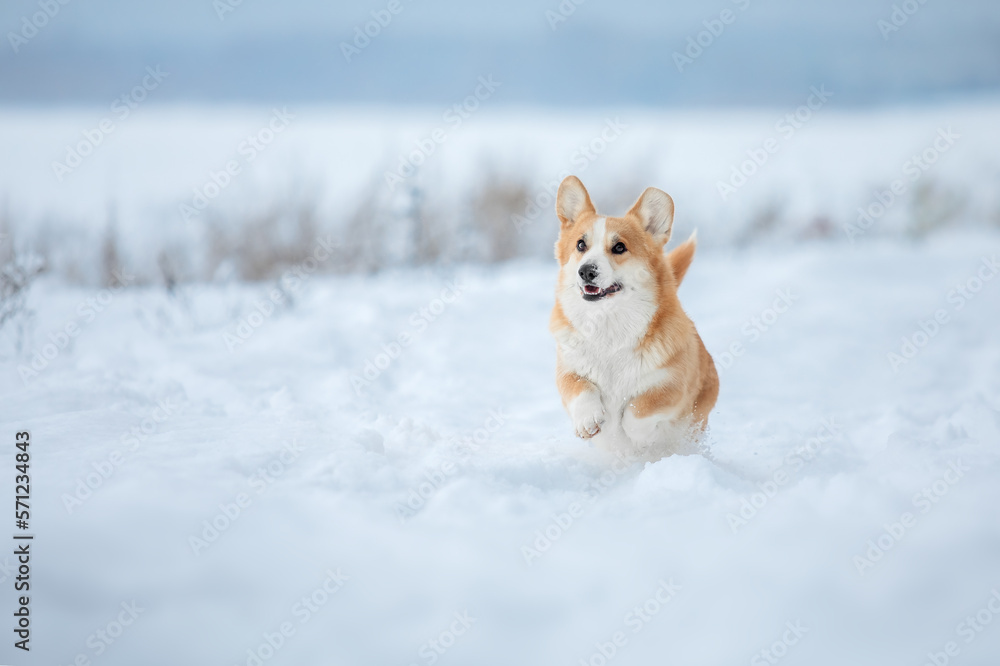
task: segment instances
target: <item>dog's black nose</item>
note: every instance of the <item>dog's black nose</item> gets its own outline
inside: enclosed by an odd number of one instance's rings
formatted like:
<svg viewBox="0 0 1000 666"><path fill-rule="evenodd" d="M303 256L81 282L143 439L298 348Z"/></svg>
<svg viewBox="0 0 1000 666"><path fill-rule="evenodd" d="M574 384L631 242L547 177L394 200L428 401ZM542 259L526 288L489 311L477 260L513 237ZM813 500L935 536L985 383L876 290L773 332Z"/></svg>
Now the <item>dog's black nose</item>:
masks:
<svg viewBox="0 0 1000 666"><path fill-rule="evenodd" d="M580 277L582 278L585 283L593 283L596 279L598 275L598 271L596 265L592 264L586 264L581 266L578 272Z"/></svg>

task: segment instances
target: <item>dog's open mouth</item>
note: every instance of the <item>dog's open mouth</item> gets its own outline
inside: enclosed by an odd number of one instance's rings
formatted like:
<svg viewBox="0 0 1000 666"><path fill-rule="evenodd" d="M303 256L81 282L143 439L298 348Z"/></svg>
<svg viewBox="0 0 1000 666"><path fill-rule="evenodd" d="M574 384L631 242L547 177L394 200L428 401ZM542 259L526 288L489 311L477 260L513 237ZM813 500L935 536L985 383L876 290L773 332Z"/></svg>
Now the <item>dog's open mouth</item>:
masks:
<svg viewBox="0 0 1000 666"><path fill-rule="evenodd" d="M615 293L621 291L621 284L615 283L605 289L601 289L595 285L584 285L582 288L582 295L585 300L591 301L598 300Z"/></svg>

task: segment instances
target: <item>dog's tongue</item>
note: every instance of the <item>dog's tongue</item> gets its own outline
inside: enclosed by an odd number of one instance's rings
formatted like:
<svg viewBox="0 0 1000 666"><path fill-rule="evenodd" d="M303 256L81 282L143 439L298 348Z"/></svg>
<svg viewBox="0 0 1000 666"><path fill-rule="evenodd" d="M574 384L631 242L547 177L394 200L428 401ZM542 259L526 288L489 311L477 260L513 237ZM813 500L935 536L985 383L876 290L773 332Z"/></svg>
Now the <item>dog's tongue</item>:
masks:
<svg viewBox="0 0 1000 666"><path fill-rule="evenodd" d="M584 288L584 292L591 295L600 293L600 289L596 286L590 285L585 285Z"/></svg>

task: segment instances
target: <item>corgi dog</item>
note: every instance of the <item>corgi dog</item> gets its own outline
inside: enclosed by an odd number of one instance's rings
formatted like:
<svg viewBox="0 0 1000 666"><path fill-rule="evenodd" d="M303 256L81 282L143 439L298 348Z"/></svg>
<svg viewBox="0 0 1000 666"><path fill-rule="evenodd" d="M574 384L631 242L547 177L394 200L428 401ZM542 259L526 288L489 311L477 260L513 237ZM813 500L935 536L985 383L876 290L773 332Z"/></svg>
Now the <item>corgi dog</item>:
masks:
<svg viewBox="0 0 1000 666"><path fill-rule="evenodd" d="M693 324L680 305L677 292L696 250L696 234L666 255L663 250L671 235L674 213L673 199L660 189L647 188L623 218L598 215L582 182L573 175L563 179L556 196L556 212L562 228L554 252L560 266L550 330L557 342L557 386L576 433L603 449L655 459L674 453L692 453L694 443L707 426L709 413L716 402L719 386L716 368Z"/></svg>

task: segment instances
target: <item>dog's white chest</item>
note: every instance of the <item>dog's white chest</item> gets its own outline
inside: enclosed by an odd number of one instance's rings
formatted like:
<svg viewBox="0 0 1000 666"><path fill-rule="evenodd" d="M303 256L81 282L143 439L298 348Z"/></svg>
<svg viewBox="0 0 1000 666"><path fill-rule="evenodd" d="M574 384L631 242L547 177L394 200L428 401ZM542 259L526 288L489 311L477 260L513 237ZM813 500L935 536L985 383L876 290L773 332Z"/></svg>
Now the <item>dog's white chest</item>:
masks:
<svg viewBox="0 0 1000 666"><path fill-rule="evenodd" d="M580 327L560 341L562 360L566 368L594 383L600 391L607 410L620 415L629 400L664 380L664 370L649 362L637 348L648 326L648 319L642 316L624 317L617 313L591 325Z"/></svg>
<svg viewBox="0 0 1000 666"><path fill-rule="evenodd" d="M642 365L640 356L632 348L626 347L612 348L595 339L585 343L578 348L564 353L564 361L575 373L589 380L597 386L605 402L605 409L620 412L624 409L625 402L637 394L636 390L642 383Z"/></svg>

